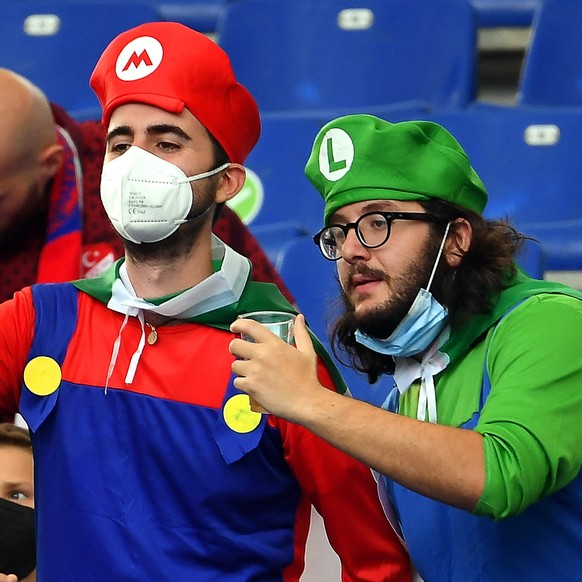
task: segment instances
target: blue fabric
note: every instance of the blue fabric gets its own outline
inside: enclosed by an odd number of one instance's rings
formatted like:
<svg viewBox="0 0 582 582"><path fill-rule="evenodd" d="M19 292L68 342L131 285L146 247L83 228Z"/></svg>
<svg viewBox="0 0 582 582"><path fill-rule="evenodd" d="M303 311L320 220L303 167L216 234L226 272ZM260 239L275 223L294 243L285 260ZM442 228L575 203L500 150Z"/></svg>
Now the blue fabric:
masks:
<svg viewBox="0 0 582 582"><path fill-rule="evenodd" d="M263 434L266 423L267 415L263 414L259 425L253 430L247 433L238 433L233 431L227 424L222 413L218 419L214 431L214 437L219 447L224 460L229 464L237 461L250 451L256 448ZM235 376L231 375L222 406L233 396L242 394L235 388L233 383Z"/></svg>
<svg viewBox="0 0 582 582"><path fill-rule="evenodd" d="M175 582L245 581L282 582L282 569L292 561L295 517L301 491L282 454L280 433L262 422L253 443L246 436L231 432L227 449L237 452L228 464L215 437L223 410L190 405L116 389L74 384L64 379L55 394L45 398L26 394L25 417L36 420L33 441L35 460L39 582L58 580L80 582L168 580ZM49 354L62 364L76 321L76 291L69 284L34 288L37 323L32 354Z"/></svg>
<svg viewBox="0 0 582 582"><path fill-rule="evenodd" d="M77 290L71 285L62 285L48 284L32 286L32 293L36 317L35 321L34 340L28 355L27 363L38 356L46 356L50 357L60 364L64 359L68 345L75 329L77 317ZM58 390L47 396L40 397L29 391L27 387L23 386L20 403L20 411L31 430L35 432L52 410L56 404L59 394ZM45 329L50 331L50 341L46 341L46 335L40 331Z"/></svg>

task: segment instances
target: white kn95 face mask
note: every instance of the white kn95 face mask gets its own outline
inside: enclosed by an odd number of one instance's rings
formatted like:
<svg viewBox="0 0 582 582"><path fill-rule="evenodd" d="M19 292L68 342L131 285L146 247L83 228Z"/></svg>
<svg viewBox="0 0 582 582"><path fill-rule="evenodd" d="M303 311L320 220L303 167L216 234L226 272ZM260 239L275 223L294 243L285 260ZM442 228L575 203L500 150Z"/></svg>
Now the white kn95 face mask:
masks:
<svg viewBox="0 0 582 582"><path fill-rule="evenodd" d="M193 194L190 183L216 174L230 165L226 163L211 171L188 177L179 167L136 146L132 146L118 158L104 164L101 179L101 198L106 212L116 231L123 237L135 243L149 243L161 241L175 232L181 224L185 223L193 203Z"/></svg>

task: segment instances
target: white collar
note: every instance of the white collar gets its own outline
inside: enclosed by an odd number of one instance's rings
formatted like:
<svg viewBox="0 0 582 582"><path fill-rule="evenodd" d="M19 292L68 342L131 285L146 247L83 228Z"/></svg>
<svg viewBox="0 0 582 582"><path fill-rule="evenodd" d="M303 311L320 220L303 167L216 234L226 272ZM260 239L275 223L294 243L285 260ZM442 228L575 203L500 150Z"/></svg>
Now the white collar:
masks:
<svg viewBox="0 0 582 582"><path fill-rule="evenodd" d="M451 329L447 326L424 354L420 362L412 357L394 357L395 367L394 377L395 383L401 395L407 391L415 380L421 378L417 413L417 419L425 421L427 413L429 422L436 423L438 419L436 399L436 392L433 377L446 368L450 361L449 355L438 350L448 339Z"/></svg>
<svg viewBox="0 0 582 582"><path fill-rule="evenodd" d="M125 262L120 266L119 277L114 283L112 289L112 296L108 304L108 309L133 316L137 316L140 310L143 312L150 311L164 316L183 319L190 318L232 304L240 299L250 273L250 261L225 244L216 236L212 234L212 261L223 260L221 268L206 279L189 289L159 305L155 305L137 296L127 273L127 268Z"/></svg>
<svg viewBox="0 0 582 582"><path fill-rule="evenodd" d="M112 295L107 305L109 309L125 315L113 347L105 385L105 392L107 392L108 383L116 364L120 346L122 333L130 316L138 317L142 333L136 350L132 356L125 380L126 384L132 384L145 344L145 312L153 312L168 317L179 319L188 319L237 302L241 296L250 274L251 264L249 260L236 252L214 235L212 235L212 261L222 260L221 268L200 283L159 305L154 304L137 296L129 278L125 262L119 268L119 276L112 285Z"/></svg>

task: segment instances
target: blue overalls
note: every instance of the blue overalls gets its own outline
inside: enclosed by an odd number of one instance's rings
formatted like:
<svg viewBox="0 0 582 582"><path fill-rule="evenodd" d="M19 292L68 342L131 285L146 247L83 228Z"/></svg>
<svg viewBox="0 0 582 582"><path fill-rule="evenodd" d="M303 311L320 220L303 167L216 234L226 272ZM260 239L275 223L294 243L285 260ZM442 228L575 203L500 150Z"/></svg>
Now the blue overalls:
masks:
<svg viewBox="0 0 582 582"><path fill-rule="evenodd" d="M467 512L430 499L407 489L382 476L382 483L387 489L415 566L425 582L496 582L505 581L548 582L558 580L565 582L582 581L582 472L571 483L556 493L539 501L520 514L501 521L475 516ZM472 429L477 425L481 411L491 389L488 373L485 365L479 409L461 428ZM397 398L388 398L386 407L393 412L397 410Z"/></svg>
<svg viewBox="0 0 582 582"><path fill-rule="evenodd" d="M67 581L78 582L143 582L149 580L212 582L247 581L282 582L282 569L293 560L295 518L301 491L282 454L280 433L266 424L265 415L256 430L242 435L226 426L222 410L192 405L119 389L82 385L63 380L55 391L42 397L23 387L20 410L32 429L35 464L39 582ZM33 286L36 321L34 341L28 359L46 355L61 366L78 322L77 291L71 284ZM225 401L236 392L231 382L226 389ZM190 362L191 381L195 378L197 362ZM91 347L87 347L87 365L91 366Z"/></svg>

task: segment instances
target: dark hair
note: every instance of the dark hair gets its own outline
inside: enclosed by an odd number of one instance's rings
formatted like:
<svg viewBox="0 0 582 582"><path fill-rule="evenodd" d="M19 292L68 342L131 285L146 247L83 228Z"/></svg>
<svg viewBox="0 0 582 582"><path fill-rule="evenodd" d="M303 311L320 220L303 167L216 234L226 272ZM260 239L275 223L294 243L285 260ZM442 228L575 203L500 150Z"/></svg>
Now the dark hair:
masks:
<svg viewBox="0 0 582 582"><path fill-rule="evenodd" d="M435 199L421 202L422 207L439 222L429 223L436 239L443 234L447 223L451 222L450 233L454 233L456 226L455 219L464 217L472 226L472 236L469 249L462 254L462 259L458 267L452 268L443 260L438 267L431 291L437 300L448 308L450 327L455 328L470 320L474 315L489 313L494 305L499 294L516 274L515 255L528 237L519 232L506 220L489 220L477 213L456 205ZM343 296L344 312L334 324L331 333L331 342L334 355L342 362L367 375L369 382L373 383L383 374L391 374L394 370L393 357L379 354L355 342L353 322L348 301Z"/></svg>
<svg viewBox="0 0 582 582"><path fill-rule="evenodd" d="M14 446L31 450L32 446L30 436L28 430L16 425L6 422L4 423L0 423L0 446L8 445L10 446Z"/></svg>
<svg viewBox="0 0 582 582"><path fill-rule="evenodd" d="M440 283L437 287L438 299L448 308L450 324L454 327L467 321L477 314L490 312L499 294L516 274L515 257L525 240L529 238L516 230L507 219L499 220L489 220L477 213L456 205L449 204L439 200L433 200L420 203L424 209L434 217L445 222L464 217L472 226L471 242L468 250L463 255L459 266L453 269L443 263L441 271ZM456 223L451 223L451 233L456 227Z"/></svg>

